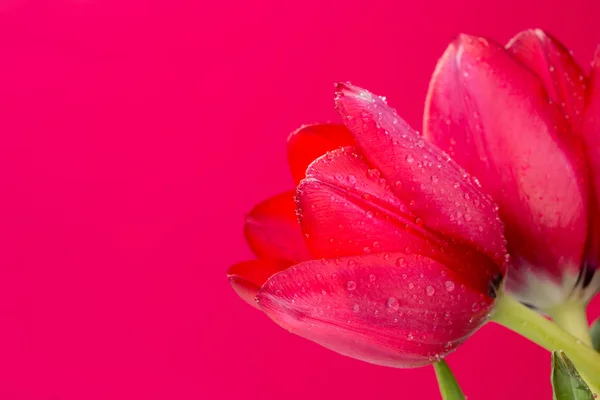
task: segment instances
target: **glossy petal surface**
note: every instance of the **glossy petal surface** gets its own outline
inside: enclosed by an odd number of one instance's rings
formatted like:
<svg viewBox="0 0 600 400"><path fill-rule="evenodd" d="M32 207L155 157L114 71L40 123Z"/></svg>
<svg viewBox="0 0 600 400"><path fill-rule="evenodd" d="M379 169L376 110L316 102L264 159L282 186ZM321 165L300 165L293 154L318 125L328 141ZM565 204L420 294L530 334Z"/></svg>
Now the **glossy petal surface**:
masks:
<svg viewBox="0 0 600 400"><path fill-rule="evenodd" d="M413 130L380 98L363 89L346 84L339 84L336 95L336 106L344 121L353 134L366 159L390 182L391 191L406 204L409 210L419 217L427 228L457 241L471 245L495 260L499 265L503 265L505 251L501 225L494 206L468 174L440 150L426 142Z"/></svg>
<svg viewBox="0 0 600 400"><path fill-rule="evenodd" d="M588 267L587 276L590 283L592 281L591 270L596 270L600 267L599 263L600 255L600 223L596 222L600 219L600 107L600 47L596 52L594 61L592 67L588 97L588 101L583 126L583 137L586 143L586 148L591 169L592 183L594 190L594 204L590 205L591 213L590 218L595 218L595 223L590 227L591 232L588 238ZM596 287L587 290L600 290L600 282L594 282ZM588 295L591 297L595 293Z"/></svg>
<svg viewBox="0 0 600 400"><path fill-rule="evenodd" d="M506 227L509 251L513 259L516 272L508 274L518 281L529 269L560 280L563 268L579 268L587 231L586 214L587 190L585 157L576 137L570 136L569 127L557 105L549 103L544 87L539 79L500 46L486 39L461 36L450 46L439 62L429 87L424 124L427 138L450 153L455 160L479 178L484 189L489 192L500 207L500 215Z"/></svg>
<svg viewBox="0 0 600 400"><path fill-rule="evenodd" d="M593 184L596 192L596 197L600 196L600 46L596 52L594 61L592 65L592 71L590 79L590 85L588 97L588 102L585 115L584 131L584 136L594 178Z"/></svg>
<svg viewBox="0 0 600 400"><path fill-rule="evenodd" d="M288 138L287 149L288 157L288 161L293 178L296 184L300 182L305 176L306 171L310 163L327 152L345 146L354 144L355 142L347 128L341 124L313 124L311 125L306 125L293 132Z"/></svg>
<svg viewBox="0 0 600 400"><path fill-rule="evenodd" d="M294 197L295 191L290 191L275 196L259 204L246 216L245 233L246 238L253 252L260 258L282 259L296 262L310 259L311 256L306 246L296 215Z"/></svg>
<svg viewBox="0 0 600 400"><path fill-rule="evenodd" d="M559 105L575 134L579 133L585 105L585 98L587 82L587 78L566 47L552 36L540 29L531 29L519 33L506 45L509 52L536 74L540 78L547 93L552 100Z"/></svg>
<svg viewBox="0 0 600 400"><path fill-rule="evenodd" d="M424 256L434 259L459 274L463 274L466 284L487 294L490 282L505 272L502 264L498 265L471 246L455 241L428 228L423 219L412 214L407 207L396 195L378 171L370 166L357 148L347 147L332 152L311 164L306 178L298 188L298 211L302 228L306 234L308 246L316 257L336 257L374 253L399 252Z"/></svg>
<svg viewBox="0 0 600 400"><path fill-rule="evenodd" d="M228 270L228 278L232 287L241 298L254 307L258 308L255 298L261 286L272 276L278 272L284 270L290 266L290 262L284 260L266 259L261 259L249 261L241 262L234 265Z"/></svg>
<svg viewBox="0 0 600 400"><path fill-rule="evenodd" d="M329 257L399 250L408 248L420 253L428 250L434 244L441 240L417 224L415 217L390 189L387 182L376 169L371 168L357 148L347 147L332 152L316 160L307 171L307 177L298 188L298 212L302 227L307 237L306 241L313 254L318 257ZM414 230L413 234L405 233Z"/></svg>
<svg viewBox="0 0 600 400"><path fill-rule="evenodd" d="M493 303L492 299L461 284L461 278L443 265L424 257L399 253L385 254L374 254L357 257L305 262L273 276L261 290L257 297L260 306L273 320L286 329L342 354L377 364L398 367L415 367L428 364L450 352L484 322Z"/></svg>

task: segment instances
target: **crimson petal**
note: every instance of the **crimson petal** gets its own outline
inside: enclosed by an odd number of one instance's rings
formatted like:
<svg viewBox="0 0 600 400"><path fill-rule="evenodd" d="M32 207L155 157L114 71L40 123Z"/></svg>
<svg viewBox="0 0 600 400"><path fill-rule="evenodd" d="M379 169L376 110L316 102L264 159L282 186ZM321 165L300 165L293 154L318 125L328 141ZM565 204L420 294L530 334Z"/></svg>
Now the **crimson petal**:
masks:
<svg viewBox="0 0 600 400"><path fill-rule="evenodd" d="M296 216L294 196L295 191L288 191L273 197L259 204L246 216L245 231L246 239L254 253L260 258L282 259L297 262L312 258L306 246L302 232Z"/></svg>
<svg viewBox="0 0 600 400"><path fill-rule="evenodd" d="M587 82L586 76L565 46L553 37L540 29L531 29L519 33L506 46L507 50L536 74L542 82L547 93L554 102L558 103L569 122L573 131L580 132L585 102L585 97Z"/></svg>
<svg viewBox="0 0 600 400"><path fill-rule="evenodd" d="M496 210L490 199L483 195L474 181L442 151L426 142L413 130L380 98L363 89L347 84L339 84L336 94L336 106L345 123L353 134L359 146L371 164L380 170L382 175L389 181L391 190L405 203L409 209L421 218L426 226L447 236L472 245L494 259L499 265L503 265L505 252L502 231L502 225L498 218Z"/></svg>
<svg viewBox="0 0 600 400"><path fill-rule="evenodd" d="M249 261L241 262L233 265L228 272L228 278L232 287L241 298L254 307L258 308L255 298L261 286L272 276L278 272L283 271L291 265L289 261L270 259L260 259Z"/></svg>
<svg viewBox="0 0 600 400"><path fill-rule="evenodd" d="M287 145L288 161L294 181L297 185L305 176L306 171L310 163L327 152L348 145L353 145L355 142L347 128L343 125L339 124L314 124L310 125L306 125L291 133L288 139Z"/></svg>
<svg viewBox="0 0 600 400"><path fill-rule="evenodd" d="M590 222L590 234L588 238L588 256L589 260L587 267L590 269L596 269L600 268L600 223L597 222L600 218L600 46L596 52L594 61L592 67L588 97L588 101L583 124L583 137L586 143L586 148L592 174L595 197L594 209L590 213L590 219L595 218L595 222ZM599 287L590 289L590 297L594 295L593 291L600 289L600 283L596 283Z"/></svg>
<svg viewBox="0 0 600 400"><path fill-rule="evenodd" d="M416 218L394 194L385 180L376 169L371 169L357 148L347 147L329 153L313 162L307 172L307 178L298 186L298 213L307 244L316 257L328 257L358 255L365 253L404 250L422 254L429 250L439 239L416 223Z"/></svg>
<svg viewBox="0 0 600 400"><path fill-rule="evenodd" d="M272 319L287 330L316 342L339 353L376 364L398 367L418 367L440 359L458 346L486 320L494 299L462 284L462 275L456 275L442 264L424 257L399 253L387 254L377 254L301 263L275 275L262 287L257 297L260 308Z"/></svg>
<svg viewBox="0 0 600 400"><path fill-rule="evenodd" d="M483 38L475 38L462 35L450 46L440 60L431 81L427 98L425 118L425 136L437 145L447 150L456 161L480 179L485 190L489 192L500 207L500 214L505 225L509 251L515 260L515 268L530 269L560 280L564 267L579 268L587 228L586 217L587 190L585 158L578 139L568 133L568 125L555 104L548 104L547 95L539 79L500 46ZM517 271L508 275L517 280L526 277Z"/></svg>
<svg viewBox="0 0 600 400"><path fill-rule="evenodd" d="M590 83L587 108L586 107L584 126L583 130L593 174L595 179L594 184L596 192L596 197L600 200L600 45L596 52L594 61L592 65L592 71L590 79Z"/></svg>

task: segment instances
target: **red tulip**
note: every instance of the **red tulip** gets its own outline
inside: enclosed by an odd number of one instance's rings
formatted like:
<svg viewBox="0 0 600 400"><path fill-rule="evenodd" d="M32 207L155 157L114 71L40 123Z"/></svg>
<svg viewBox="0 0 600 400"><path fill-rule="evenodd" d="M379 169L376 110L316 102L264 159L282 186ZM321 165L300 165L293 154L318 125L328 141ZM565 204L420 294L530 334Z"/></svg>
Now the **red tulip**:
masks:
<svg viewBox="0 0 600 400"><path fill-rule="evenodd" d="M256 207L246 220L247 239L259 259L233 266L229 272L231 284L243 298L256 305L282 327L340 353L377 364L401 367L415 367L430 363L450 353L487 320L506 270L506 253L501 224L494 205L467 173L441 151L427 143L378 97L348 84L337 85L336 106L347 128L333 125L309 126L298 131L289 138L289 160L297 185L295 207L292 192L277 196Z"/></svg>
<svg viewBox="0 0 600 400"><path fill-rule="evenodd" d="M499 206L500 216L505 226L508 250L511 256L507 287L519 300L547 313L565 303L574 301L586 304L600 287L600 280L595 273L598 263L598 194L594 194L588 160L592 160L592 175L600 178L597 150L598 124L592 121L600 115L600 101L592 97L587 126L587 136L583 134L582 125L584 114L587 78L563 45L541 30L529 30L519 34L505 47L487 39L461 35L448 48L440 60L431 81L425 108L424 137L447 152L455 161L479 179L483 188ZM588 137L587 152L582 139Z"/></svg>

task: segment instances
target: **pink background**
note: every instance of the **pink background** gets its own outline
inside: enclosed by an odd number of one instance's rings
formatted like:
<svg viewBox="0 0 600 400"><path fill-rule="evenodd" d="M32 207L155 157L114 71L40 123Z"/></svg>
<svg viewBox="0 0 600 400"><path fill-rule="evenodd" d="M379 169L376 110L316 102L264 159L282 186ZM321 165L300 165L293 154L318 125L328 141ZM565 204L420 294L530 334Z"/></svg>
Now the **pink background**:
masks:
<svg viewBox="0 0 600 400"><path fill-rule="evenodd" d="M379 399L438 399L432 369L393 370L348 359L285 332L235 296L224 276L229 264L252 257L242 238L242 217L257 201L291 187L284 151L286 135L302 123L336 119L332 107L333 81L349 80L382 95L419 129L425 92L435 61L455 34L462 32L488 35L504 41L522 28L542 26L562 39L586 66L600 37L598 26L600 3L594 0L542 1L507 0L494 4L481 0L340 2L324 4L322 0L291 1L132 1L96 0L48 1L2 0L0 8L0 399L7 399ZM550 399L548 354L510 332L488 325L449 358L470 399Z"/></svg>

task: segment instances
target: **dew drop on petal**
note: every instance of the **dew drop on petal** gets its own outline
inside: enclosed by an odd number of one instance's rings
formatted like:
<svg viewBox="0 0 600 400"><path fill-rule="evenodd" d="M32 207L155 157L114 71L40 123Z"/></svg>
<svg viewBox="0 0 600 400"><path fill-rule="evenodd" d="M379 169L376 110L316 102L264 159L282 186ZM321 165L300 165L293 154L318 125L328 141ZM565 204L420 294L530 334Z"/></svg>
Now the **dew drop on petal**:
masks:
<svg viewBox="0 0 600 400"><path fill-rule="evenodd" d="M387 311L390 312L396 312L399 308L399 303L398 299L394 297L389 297L386 303Z"/></svg>
<svg viewBox="0 0 600 400"><path fill-rule="evenodd" d="M346 284L348 290L351 291L355 290L357 285L355 284L357 283L351 280L347 282L347 286Z"/></svg>
<svg viewBox="0 0 600 400"><path fill-rule="evenodd" d="M431 286L427 286L426 289L426 294L429 296L433 296L435 292L435 289Z"/></svg>
<svg viewBox="0 0 600 400"><path fill-rule="evenodd" d="M446 281L445 283L445 287L448 292L452 292L455 288L455 286L454 282L450 281Z"/></svg>

